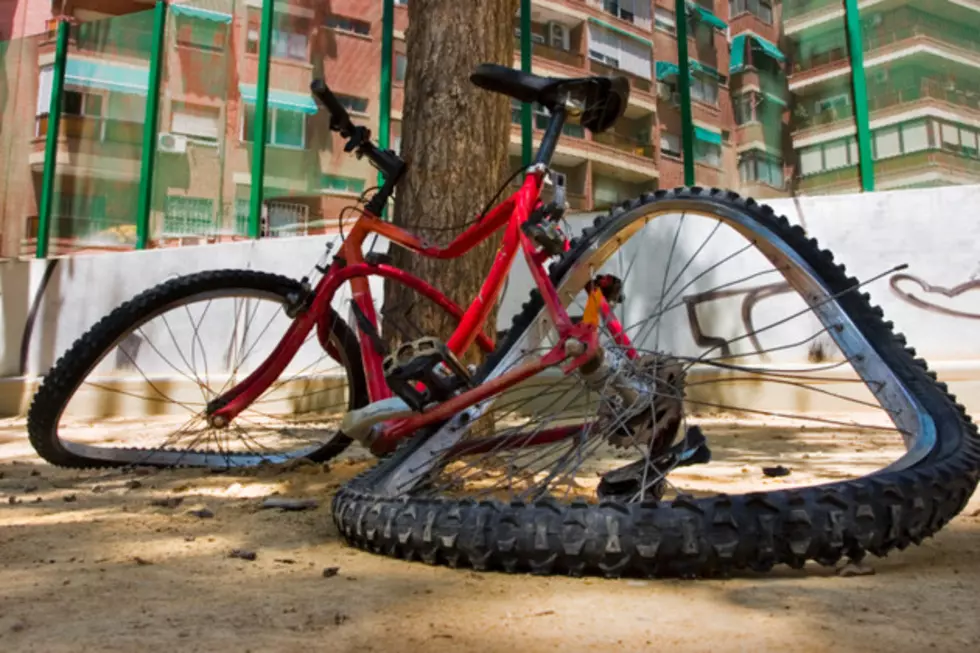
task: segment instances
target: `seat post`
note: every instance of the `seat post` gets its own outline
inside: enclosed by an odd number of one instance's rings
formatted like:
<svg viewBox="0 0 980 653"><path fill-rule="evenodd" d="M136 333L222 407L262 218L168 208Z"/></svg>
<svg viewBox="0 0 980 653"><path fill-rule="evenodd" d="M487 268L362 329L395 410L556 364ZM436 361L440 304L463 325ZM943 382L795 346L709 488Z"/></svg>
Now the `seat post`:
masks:
<svg viewBox="0 0 980 653"><path fill-rule="evenodd" d="M558 107L550 108L551 116L545 132L534 163L549 166L566 120L566 110L564 105L559 105Z"/></svg>

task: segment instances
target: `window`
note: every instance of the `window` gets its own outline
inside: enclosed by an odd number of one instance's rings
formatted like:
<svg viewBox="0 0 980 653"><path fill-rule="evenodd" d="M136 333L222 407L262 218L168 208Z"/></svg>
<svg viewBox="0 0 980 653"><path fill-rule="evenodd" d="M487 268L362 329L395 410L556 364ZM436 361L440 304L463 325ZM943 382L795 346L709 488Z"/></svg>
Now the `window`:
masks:
<svg viewBox="0 0 980 653"><path fill-rule="evenodd" d="M308 61L308 40L309 26L307 20L286 14L277 16L272 31L271 56L277 58L304 61ZM260 30L260 21L258 12L250 12L246 49L249 54L258 54L259 50Z"/></svg>
<svg viewBox="0 0 980 653"><path fill-rule="evenodd" d="M369 101L365 98L337 94L336 97L348 112L363 114L367 114L368 104Z"/></svg>
<svg viewBox="0 0 980 653"><path fill-rule="evenodd" d="M409 1L409 0L394 0L394 5L407 6Z"/></svg>
<svg viewBox="0 0 980 653"><path fill-rule="evenodd" d="M364 191L365 184L364 179L323 174L321 177L321 189L325 191L345 193L360 194Z"/></svg>
<svg viewBox="0 0 980 653"><path fill-rule="evenodd" d="M62 114L71 116L100 118L103 114L103 97L100 95L74 90L66 89L63 94L63 100Z"/></svg>
<svg viewBox="0 0 980 653"><path fill-rule="evenodd" d="M740 179L743 183L758 182L777 188L783 188L784 183L783 172L783 161L764 152L750 151L742 155L739 164Z"/></svg>
<svg viewBox="0 0 980 653"><path fill-rule="evenodd" d="M166 197L165 204L163 231L163 236L176 235L202 235L209 234L214 231L213 210L214 206L213 199L171 195Z"/></svg>
<svg viewBox="0 0 980 653"><path fill-rule="evenodd" d="M370 23L356 19L338 15L331 15L326 18L326 26L339 31L362 35L370 35Z"/></svg>
<svg viewBox="0 0 980 653"><path fill-rule="evenodd" d="M172 106L172 111L170 132L187 136L197 139L216 142L219 137L220 110L218 108L173 101Z"/></svg>
<svg viewBox="0 0 980 653"><path fill-rule="evenodd" d="M743 125L749 122L755 121L755 111L754 109L756 101L754 92L751 92L733 97L733 105L735 121L737 125Z"/></svg>
<svg viewBox="0 0 980 653"><path fill-rule="evenodd" d="M942 149L973 158L978 158L978 143L977 132L972 129L943 122L939 124L940 141Z"/></svg>
<svg viewBox="0 0 980 653"><path fill-rule="evenodd" d="M176 42L179 46L190 47L212 51L224 51L225 41L228 31L226 25L207 20L181 15L175 15Z"/></svg>
<svg viewBox="0 0 980 653"><path fill-rule="evenodd" d="M303 204L278 201L271 201L266 204L267 216L263 230L266 235L277 237L297 235L306 235L309 213L309 207Z"/></svg>
<svg viewBox="0 0 980 653"><path fill-rule="evenodd" d="M306 114L277 108L270 108L266 143L270 145L289 148L300 149L305 148ZM242 142L252 142L254 130L255 106L248 103L245 107L241 138Z"/></svg>
<svg viewBox="0 0 980 653"><path fill-rule="evenodd" d="M631 38L620 37L611 31L602 28L590 22L589 27L589 57L594 61L629 72L645 79L651 79L652 59L652 48Z"/></svg>
<svg viewBox="0 0 980 653"><path fill-rule="evenodd" d="M855 137L851 137L805 148L799 150L800 176L807 176L827 171L857 165L858 161L858 151Z"/></svg>
<svg viewBox="0 0 980 653"><path fill-rule="evenodd" d="M902 125L901 131L902 135L903 148L906 153L916 152L929 149L929 131L927 123L924 119Z"/></svg>
<svg viewBox="0 0 980 653"><path fill-rule="evenodd" d="M718 81L713 78L702 76L692 75L691 80L691 95L692 99L709 104L717 105L718 101Z"/></svg>
<svg viewBox="0 0 980 653"><path fill-rule="evenodd" d="M877 130L873 133L874 150L874 155L875 159L882 159L900 155L902 151L899 132L900 132L899 126L894 126Z"/></svg>
<svg viewBox="0 0 980 653"><path fill-rule="evenodd" d="M400 82L404 82L406 74L407 64L407 57L403 54L396 54L395 59L395 81Z"/></svg>
<svg viewBox="0 0 980 653"><path fill-rule="evenodd" d="M649 25L649 18L650 2L647 0L603 0L603 9L608 13L630 23L643 24Z"/></svg>
<svg viewBox="0 0 980 653"><path fill-rule="evenodd" d="M715 167L721 167L721 146L714 143L709 143L696 139L694 145L695 160L702 163Z"/></svg>
<svg viewBox="0 0 980 653"><path fill-rule="evenodd" d="M681 140L679 136L662 130L660 137L661 154L666 154L674 156L681 156Z"/></svg>
<svg viewBox="0 0 980 653"><path fill-rule="evenodd" d="M753 14L767 24L772 24L772 0L729 0L730 12L730 17L734 17L738 14L748 12Z"/></svg>
<svg viewBox="0 0 980 653"><path fill-rule="evenodd" d="M676 24L674 12L662 7L657 6L655 9L654 18L655 27L672 34L676 33Z"/></svg>

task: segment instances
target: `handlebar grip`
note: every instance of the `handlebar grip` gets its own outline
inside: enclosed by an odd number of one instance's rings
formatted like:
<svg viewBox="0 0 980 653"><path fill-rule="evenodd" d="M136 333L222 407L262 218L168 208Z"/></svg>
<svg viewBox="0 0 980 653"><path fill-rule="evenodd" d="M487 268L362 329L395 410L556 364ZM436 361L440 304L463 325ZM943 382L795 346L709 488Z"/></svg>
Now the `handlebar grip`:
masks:
<svg viewBox="0 0 980 653"><path fill-rule="evenodd" d="M322 103L331 115L330 124L331 129L338 131L345 137L349 137L353 134L354 126L347 111L328 87L324 81L317 79L312 82L310 86L311 91L316 98Z"/></svg>

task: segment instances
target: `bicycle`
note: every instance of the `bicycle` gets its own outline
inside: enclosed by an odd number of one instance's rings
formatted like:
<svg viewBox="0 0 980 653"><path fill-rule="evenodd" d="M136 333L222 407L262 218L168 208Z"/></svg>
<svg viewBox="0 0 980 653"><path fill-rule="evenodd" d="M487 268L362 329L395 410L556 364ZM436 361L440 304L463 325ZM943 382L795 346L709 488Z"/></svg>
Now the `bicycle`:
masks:
<svg viewBox="0 0 980 653"><path fill-rule="evenodd" d="M780 562L800 567L810 558L829 565L844 555L881 554L931 535L962 508L979 480L980 438L965 412L932 375L827 251L770 209L725 190L692 188L653 192L620 205L572 240L566 235L564 190L550 171L565 122L576 119L593 135L607 130L627 112L630 90L625 77L546 78L484 63L471 77L483 89L544 106L550 114L537 154L518 191L483 214L445 247L436 246L378 217L407 168L402 158L371 143L368 129L355 125L325 83L316 80L310 89L330 113L330 128L348 141L345 150L367 158L385 179L314 284L264 273L226 270L171 279L122 305L77 341L46 377L30 409L30 441L44 459L63 466L190 465L228 468L300 458L327 461L356 439L382 459L378 465L344 485L333 500L334 519L345 538L355 546L396 556L510 571L660 575L712 575L742 568L767 569ZM700 426L687 426L690 405L726 408L703 398L694 376L700 367L758 373L761 378L795 387L804 374L734 365L737 357L779 355L780 347L747 353L732 348L803 314L817 317L818 335L838 348L869 400L841 395L841 401L881 406L890 428L811 416L826 426L899 432L907 450L895 463L861 478L794 489L699 498L673 489L667 475L710 460L713 453ZM194 389L175 399L144 373L143 380L158 396L132 399L143 404L170 401L193 414L175 433L192 439L186 450L177 450L172 437L153 449L117 448L66 441L59 436L58 421L86 378L127 338L147 339L148 323L181 307L191 319L192 361L212 331L200 328L215 298L235 297L232 335L228 349L247 353L233 364L227 356L217 391L209 388L210 372L186 374L168 359L157 371L180 372ZM670 263L688 223L700 216L709 224L694 256L715 247L721 226L759 253L750 266L769 261L804 307L790 318L731 341L701 333L692 337L720 357L667 353L660 336L679 332L660 323L673 308L689 304L683 292L719 268L692 277L690 259L669 284ZM423 256L458 257L503 228L503 243L476 299L465 311L426 282L389 265L383 255L363 252L367 237L378 234ZM445 344L431 335L405 342L389 353L381 337L369 277L406 285L460 322ZM536 287L497 347L481 332L519 250ZM274 452L243 427L269 430L281 421L256 405L284 405L288 415L332 414L333 418L296 418L289 435L305 428L304 447ZM625 293L657 286L649 281L626 288L636 261L660 286L656 317L629 322ZM250 349L244 343L240 298L270 298L277 307ZM346 381L301 371L275 384L306 345L343 367ZM666 271L654 273L645 240L630 240L651 225L670 244ZM637 455L639 459L614 470L582 467L601 446ZM331 306L343 284L350 284L352 329ZM473 345L488 356L476 370L465 367L459 357ZM321 405L317 396L345 394L343 409ZM270 348L253 368L243 363L257 346ZM109 361L103 369L133 365L141 354L126 351L123 365ZM232 451L220 434L237 434L244 450ZM274 322L286 330L280 339L264 336ZM545 205L541 193L551 179L555 200ZM300 384L300 394L281 396L275 392ZM658 228L679 215L674 234ZM124 381L91 381L99 391ZM199 320L187 306L205 300ZM621 259L635 242L628 267ZM178 336L164 318L169 338ZM593 470L599 481L582 481ZM644 346L656 330L654 347Z"/></svg>

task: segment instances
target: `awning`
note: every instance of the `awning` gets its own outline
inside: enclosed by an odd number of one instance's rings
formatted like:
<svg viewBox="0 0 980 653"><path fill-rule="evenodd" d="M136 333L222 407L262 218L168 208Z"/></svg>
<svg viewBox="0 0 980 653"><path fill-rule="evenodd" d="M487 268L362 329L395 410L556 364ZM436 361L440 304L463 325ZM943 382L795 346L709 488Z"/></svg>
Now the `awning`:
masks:
<svg viewBox="0 0 980 653"><path fill-rule="evenodd" d="M781 98L768 92L764 92L763 94L766 99L772 102L781 106L785 107L787 106L787 102Z"/></svg>
<svg viewBox="0 0 980 653"><path fill-rule="evenodd" d="M698 72L718 79L720 76L717 70L711 67L705 65L695 60L689 60L690 68L692 72Z"/></svg>
<svg viewBox="0 0 980 653"><path fill-rule="evenodd" d="M169 4L169 11L174 14L203 20L207 20L223 24L230 24L233 17L229 14L183 4Z"/></svg>
<svg viewBox="0 0 980 653"><path fill-rule="evenodd" d="M763 52L780 63L785 62L786 58L776 45L754 34L747 34Z"/></svg>
<svg viewBox="0 0 980 653"><path fill-rule="evenodd" d="M731 44L730 67L730 73L735 73L744 67L745 53L745 44L746 34L739 34L733 38Z"/></svg>
<svg viewBox="0 0 980 653"><path fill-rule="evenodd" d="M679 73L679 69L678 65L671 62L663 61L657 61L655 64L655 73L658 81L663 81L670 77L675 76ZM689 60L689 67L692 72L697 72L717 78L720 77L717 71L710 67L706 66L695 60Z"/></svg>
<svg viewBox="0 0 980 653"><path fill-rule="evenodd" d="M110 91L138 95L147 95L149 70L145 67L138 67L112 64L107 62L67 57L65 72L65 83L73 85Z"/></svg>
<svg viewBox="0 0 980 653"><path fill-rule="evenodd" d="M752 33L744 33L733 37L731 44L730 73L739 72L745 65L745 45L746 39L751 39L757 47L763 51L766 55L781 63L785 62L786 58L776 45Z"/></svg>
<svg viewBox="0 0 980 653"><path fill-rule="evenodd" d="M312 96L278 90L270 89L268 95L268 107L311 114L316 114L318 110L317 104ZM256 86L248 84L239 84L239 88L243 101L250 104L255 104L257 95Z"/></svg>
<svg viewBox="0 0 980 653"><path fill-rule="evenodd" d="M686 5L689 13L705 23L719 30L723 31L727 29L727 24L715 15L708 9L696 3L689 0Z"/></svg>
<svg viewBox="0 0 980 653"><path fill-rule="evenodd" d="M695 139L708 143L719 145L721 145L722 141L721 133L712 131L695 125L694 128Z"/></svg>
<svg viewBox="0 0 980 653"><path fill-rule="evenodd" d="M589 22L620 35L633 39L649 47L653 48L653 43L649 40L601 20L589 16Z"/></svg>
<svg viewBox="0 0 980 653"><path fill-rule="evenodd" d="M655 73L657 81L663 81L669 77L676 76L679 72L678 65L667 61L657 61L655 64Z"/></svg>

